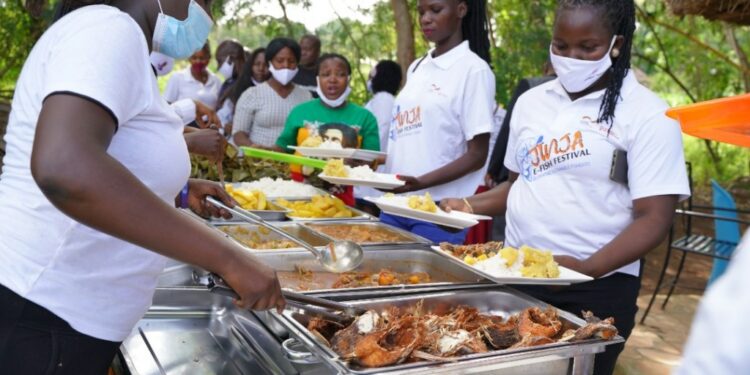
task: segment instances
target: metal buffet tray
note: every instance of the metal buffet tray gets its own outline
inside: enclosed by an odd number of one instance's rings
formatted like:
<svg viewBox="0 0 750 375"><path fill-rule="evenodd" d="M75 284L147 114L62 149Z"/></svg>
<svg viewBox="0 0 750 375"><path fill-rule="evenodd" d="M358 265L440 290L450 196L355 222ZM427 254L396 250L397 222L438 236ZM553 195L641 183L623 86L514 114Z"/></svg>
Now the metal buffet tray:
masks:
<svg viewBox="0 0 750 375"><path fill-rule="evenodd" d="M346 207L356 216L345 218L307 218L297 217L291 216L291 211L285 216L289 219L296 222L329 222L352 221L377 221L378 219L369 214L354 207L348 206ZM289 201L311 201L311 198L299 199L289 199L283 198ZM282 198L278 198L276 199L272 199L272 202L276 204L277 201ZM326 193L325 195L331 195Z"/></svg>
<svg viewBox="0 0 750 375"><path fill-rule="evenodd" d="M310 289L298 291L305 293L348 296L355 295L380 296L409 291L432 291L471 286L486 282L482 277L456 266L439 256L425 249L388 250L378 249L365 249L364 254L364 262L356 271L376 273L385 268L400 273L427 272L431 278L431 283L332 289L332 285L339 276L327 271L307 252L288 252L266 251L255 253L255 257L276 270L282 287L299 290L300 283ZM158 286L165 287L201 288L194 280L194 275L204 275L206 271L190 265L182 264L167 268L160 276ZM303 279L296 270L295 266L313 271L312 279Z"/></svg>
<svg viewBox="0 0 750 375"><path fill-rule="evenodd" d="M375 246L404 245L432 245L431 241L409 232L380 222L356 222L342 221L339 222L304 223L305 227L323 237L333 240L347 240L344 238L336 238L323 232L319 228L323 227L344 226L357 226L364 227L368 230L373 230L386 231L394 235L399 237L399 240L391 242L366 242L357 241L360 245Z"/></svg>
<svg viewBox="0 0 750 375"><path fill-rule="evenodd" d="M281 315L273 311L269 314L275 319L314 354L342 373L363 374L389 373L393 372L415 374L497 373L500 368L503 374L591 374L593 370L594 355L604 350L605 346L625 341L619 335L612 341L590 340L577 343L558 343L535 347L509 350L502 350L464 356L459 361L446 363L425 362L407 363L393 366L377 368L364 368L348 363L340 358L334 351L307 330L306 325L310 317L298 311L286 310ZM382 311L391 306L412 306L422 299L425 309L439 307L465 305L476 307L482 312L506 317L532 306L544 306L545 304L521 293L505 287L499 286L491 289L450 291L349 301L351 305ZM565 311L558 310L560 317L563 322L576 328L586 323L583 320Z"/></svg>
<svg viewBox="0 0 750 375"><path fill-rule="evenodd" d="M330 240L320 236L309 229L299 224L290 222L283 222L281 223L273 223L273 225L315 247L321 247L329 244ZM262 241L277 240L282 240L283 238L277 234L267 230L265 234L259 230L259 226L254 224L211 221L209 224L218 230L220 227L231 226L239 226L248 228L249 230L257 232ZM233 236L222 231L222 233L242 246L247 248L254 253L269 253L277 254L280 252L293 252L308 251L303 248L299 247L284 249L255 249L243 243Z"/></svg>
<svg viewBox="0 0 750 375"><path fill-rule="evenodd" d="M184 374L223 375L329 373L333 370L322 365L306 366L307 371L288 360L279 340L265 328L251 312L235 308L229 298L211 294L205 290L157 289L153 299L153 305L120 347L122 364L131 375L180 375Z"/></svg>

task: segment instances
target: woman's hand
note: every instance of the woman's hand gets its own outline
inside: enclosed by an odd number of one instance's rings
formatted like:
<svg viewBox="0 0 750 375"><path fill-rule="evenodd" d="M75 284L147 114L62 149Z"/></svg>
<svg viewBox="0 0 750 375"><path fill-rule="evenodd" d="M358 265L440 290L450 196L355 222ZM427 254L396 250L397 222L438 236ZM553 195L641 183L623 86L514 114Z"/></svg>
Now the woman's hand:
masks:
<svg viewBox="0 0 750 375"><path fill-rule="evenodd" d="M217 129L199 129L183 134L188 147L188 152L208 157L213 163L220 162L223 160L227 142L225 138L221 135Z"/></svg>
<svg viewBox="0 0 750 375"><path fill-rule="evenodd" d="M440 205L441 209L447 212L455 211L459 211L468 213L472 213L472 209L467 205L465 200L456 198L449 198L441 200Z"/></svg>
<svg viewBox="0 0 750 375"><path fill-rule="evenodd" d="M283 310L286 302L281 292L281 288L279 282L276 272L246 252L238 252L238 259L226 264L226 269L220 271L220 275L239 296L239 300L234 300L234 304L239 308L257 310L267 310L275 307L280 314Z"/></svg>
<svg viewBox="0 0 750 375"><path fill-rule="evenodd" d="M222 125L220 120L215 111L199 101L195 100L196 115L195 120L196 124L202 129L208 128L217 129L221 129Z"/></svg>
<svg viewBox="0 0 750 375"><path fill-rule="evenodd" d="M396 194L404 193L421 190L425 188L425 187L418 177L408 176L402 176L397 176L398 179L406 182L406 184L391 191Z"/></svg>
<svg viewBox="0 0 750 375"><path fill-rule="evenodd" d="M196 179L190 179L188 183L188 206L193 212L204 218L215 217L221 217L228 219L232 217L231 213L224 209L220 209L211 204L206 201L206 197L210 196L216 198L229 207L233 207L239 204L217 183L211 181Z"/></svg>
<svg viewBox="0 0 750 375"><path fill-rule="evenodd" d="M557 255L553 258L559 265L578 272L588 276L593 276L588 268L585 260L581 260L570 256L564 255Z"/></svg>

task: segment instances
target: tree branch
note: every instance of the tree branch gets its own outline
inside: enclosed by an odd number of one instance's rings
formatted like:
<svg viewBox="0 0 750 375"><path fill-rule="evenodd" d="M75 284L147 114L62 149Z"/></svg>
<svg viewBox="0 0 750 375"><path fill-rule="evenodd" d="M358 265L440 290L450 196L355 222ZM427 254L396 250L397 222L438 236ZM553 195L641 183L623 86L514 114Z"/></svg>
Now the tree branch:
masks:
<svg viewBox="0 0 750 375"><path fill-rule="evenodd" d="M278 0L278 2L281 8L282 9L284 22L287 28L288 32L290 38L294 38L294 31L291 22L288 17L286 6L284 2L284 0Z"/></svg>
<svg viewBox="0 0 750 375"><path fill-rule="evenodd" d="M361 71L361 67L360 60L364 55L358 41L354 39L352 31L348 24L340 15L337 11L335 7L330 0L329 0L329 4L334 13L344 29L347 35L348 39L350 39L355 49L357 59L356 60L356 72L358 74L364 83L368 80Z"/></svg>
<svg viewBox="0 0 750 375"><path fill-rule="evenodd" d="M663 71L666 74L677 84L693 103L697 103L697 98L691 93L689 89L676 75L669 66L659 64L659 63L652 58L642 54L638 52L634 52L633 56L644 60Z"/></svg>
<svg viewBox="0 0 750 375"><path fill-rule="evenodd" d="M650 18L654 23L684 37L695 44L707 50L718 57L734 67L742 71L747 71L740 64L734 61L729 57L725 54L714 47L702 41L693 35L674 26L654 18Z"/></svg>
<svg viewBox="0 0 750 375"><path fill-rule="evenodd" d="M734 26L733 26L725 22L723 24L726 36L729 43L734 50L738 57L738 59L742 68L741 74L745 88L745 92L750 92L750 64L747 55L741 47L737 39Z"/></svg>

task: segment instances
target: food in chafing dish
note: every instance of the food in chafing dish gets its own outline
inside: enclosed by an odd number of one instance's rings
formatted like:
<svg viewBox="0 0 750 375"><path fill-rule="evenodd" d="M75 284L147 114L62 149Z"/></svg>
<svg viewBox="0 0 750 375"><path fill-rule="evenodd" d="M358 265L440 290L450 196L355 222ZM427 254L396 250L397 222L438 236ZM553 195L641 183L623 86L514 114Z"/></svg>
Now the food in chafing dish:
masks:
<svg viewBox="0 0 750 375"><path fill-rule="evenodd" d="M502 247L502 242L491 242L486 244L476 245L454 245L447 243L441 243L440 248L463 260L467 264L494 275L509 276L516 276L532 278L558 278L560 274L559 266L550 251L535 249L525 245L518 249L510 247Z"/></svg>
<svg viewBox="0 0 750 375"><path fill-rule="evenodd" d="M354 213L346 207L345 203L339 199L331 196L317 195L312 197L310 201L289 201L285 199L279 199L274 202L278 205L291 210L290 216L304 218L350 218L354 216Z"/></svg>
<svg viewBox="0 0 750 375"><path fill-rule="evenodd" d="M387 269L384 269L377 273L365 272L346 272L341 274L331 288L337 289L344 288L356 288L374 286L385 286L407 284L421 284L430 282L430 275L424 272L404 273L398 273Z"/></svg>
<svg viewBox="0 0 750 375"><path fill-rule="evenodd" d="M252 249L263 250L273 250L295 248L300 246L291 241L282 239L276 240L264 240L262 236L268 235L271 232L264 228L260 228L257 230L250 229L245 226L235 225L222 225L217 228L236 240Z"/></svg>
<svg viewBox="0 0 750 375"><path fill-rule="evenodd" d="M233 189L237 191L252 191L256 190L261 191L269 198L289 197L310 197L320 193L317 189L312 186L289 180L275 179L264 177L259 180L251 182L246 182L233 184Z"/></svg>
<svg viewBox="0 0 750 375"><path fill-rule="evenodd" d="M564 322L559 319L556 308L548 307L543 310L538 307L528 308L507 318L480 313L475 307L459 306L438 311L426 311L419 302L415 307L401 309L394 307L382 312L371 310L359 316L350 324L346 325L317 317L310 320L307 327L312 333L335 351L341 357L364 367L384 367L408 361L456 361L460 356L499 350L530 347L561 342L575 342L593 338L609 340L615 337L617 333L613 318L598 320L589 312L583 312L588 324L576 329L563 330Z"/></svg>
<svg viewBox="0 0 750 375"><path fill-rule="evenodd" d="M252 190L236 189L231 185L227 185L226 188L227 193L237 201L243 209L250 210L257 210L261 211L269 209L267 198L263 192L258 190Z"/></svg>
<svg viewBox="0 0 750 375"><path fill-rule="evenodd" d="M318 225L308 224L307 226L336 240L351 241L358 243L397 243L410 241L410 239L401 234L383 227L379 227L371 225L355 224Z"/></svg>

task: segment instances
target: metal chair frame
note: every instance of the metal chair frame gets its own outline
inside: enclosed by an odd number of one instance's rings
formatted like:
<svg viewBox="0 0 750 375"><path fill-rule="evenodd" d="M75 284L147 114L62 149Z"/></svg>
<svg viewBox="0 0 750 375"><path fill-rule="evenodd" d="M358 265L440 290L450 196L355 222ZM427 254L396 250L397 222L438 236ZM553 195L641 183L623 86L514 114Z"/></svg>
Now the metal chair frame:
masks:
<svg viewBox="0 0 750 375"><path fill-rule="evenodd" d="M667 251L655 290L652 295L648 305L640 321L643 325L652 307L664 281L666 272L670 262L670 258L673 250L681 251L682 253L676 274L671 281L667 295L661 306L662 311L665 308L672 294L681 275L687 254L691 253L714 258L727 260L731 258L719 254L720 250L737 247L738 243L717 240L713 237L692 233L692 219L716 220L739 223L746 226L750 225L749 220L726 217L698 211L724 211L750 215L750 211L736 209L730 209L699 205L693 205L691 197L683 205L682 209L675 210L676 215L675 222L681 217L685 235L675 240L675 224L671 226L667 241ZM692 191L692 180L690 164L688 164L688 174Z"/></svg>

